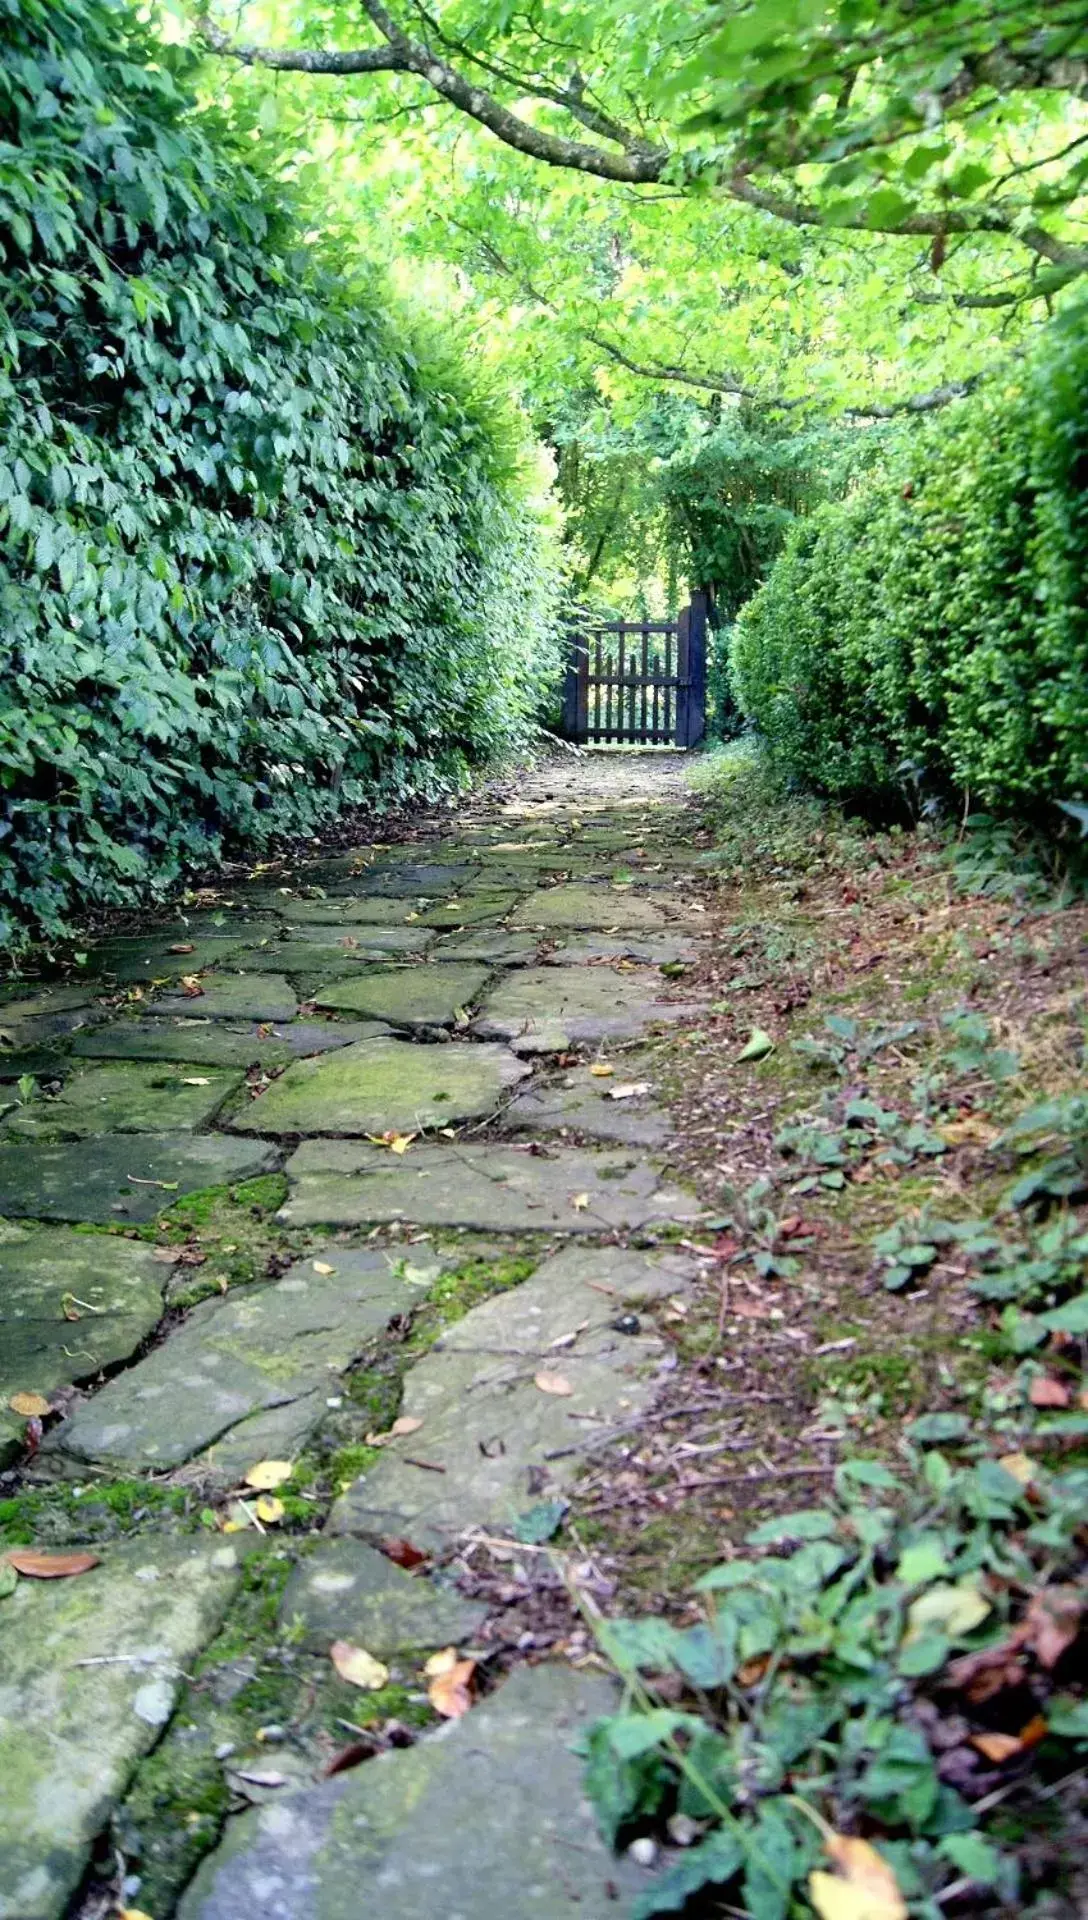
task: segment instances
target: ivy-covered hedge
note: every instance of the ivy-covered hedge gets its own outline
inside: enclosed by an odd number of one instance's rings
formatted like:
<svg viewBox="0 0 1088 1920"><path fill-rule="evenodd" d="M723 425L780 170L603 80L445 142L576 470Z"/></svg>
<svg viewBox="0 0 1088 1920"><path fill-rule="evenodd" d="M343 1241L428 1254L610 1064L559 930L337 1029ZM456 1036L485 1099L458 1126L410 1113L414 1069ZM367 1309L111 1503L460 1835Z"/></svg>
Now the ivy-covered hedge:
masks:
<svg viewBox="0 0 1088 1920"><path fill-rule="evenodd" d="M162 889L230 844L314 828L340 806L435 790L519 736L550 667L554 568L525 494L516 426L451 357L416 335L378 287L354 274L346 245L308 236L314 217L285 178L284 156L252 130L194 106L192 54L160 44L123 0L0 0L0 620L0 941L23 926L56 931L74 909Z"/></svg>
<svg viewBox="0 0 1088 1920"><path fill-rule="evenodd" d="M959 788L990 809L1015 812L1088 796L1088 328L1088 305L1082 302L1053 322L1032 365L1016 383L991 384L903 442L879 472L796 526L764 586L743 611L732 644L732 679L738 701L785 771L823 792L860 800L915 784L930 792Z"/></svg>

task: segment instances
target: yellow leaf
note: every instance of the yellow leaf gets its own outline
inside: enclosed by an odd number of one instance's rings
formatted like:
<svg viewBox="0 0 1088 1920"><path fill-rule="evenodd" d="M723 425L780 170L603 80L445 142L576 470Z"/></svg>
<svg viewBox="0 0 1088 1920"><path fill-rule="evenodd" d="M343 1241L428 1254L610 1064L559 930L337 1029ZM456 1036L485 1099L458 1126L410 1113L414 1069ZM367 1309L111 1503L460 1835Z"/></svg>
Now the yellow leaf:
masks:
<svg viewBox="0 0 1088 1920"><path fill-rule="evenodd" d="M206 1076L183 1076L180 1084L195 1086L206 1086L210 1084L210 1079Z"/></svg>
<svg viewBox="0 0 1088 1920"><path fill-rule="evenodd" d="M346 1682L364 1690L377 1691L386 1685L389 1679L389 1670L364 1649L357 1647L346 1641L338 1640L330 1647L330 1657L337 1672Z"/></svg>
<svg viewBox="0 0 1088 1920"><path fill-rule="evenodd" d="M151 1916L142 1910L126 1908L120 1911L116 1920L151 1920Z"/></svg>
<svg viewBox="0 0 1088 1920"><path fill-rule="evenodd" d="M392 1436L408 1435L416 1431L424 1424L420 1417L403 1415L397 1418L389 1431Z"/></svg>
<svg viewBox="0 0 1088 1920"><path fill-rule="evenodd" d="M233 1533L237 1531L245 1530L245 1522L231 1519L223 1522L222 1531L225 1533Z"/></svg>
<svg viewBox="0 0 1088 1920"><path fill-rule="evenodd" d="M470 1687L477 1662L470 1659L456 1659L451 1666L432 1679L428 1688L428 1697L436 1712L447 1718L459 1718L470 1710L472 1703Z"/></svg>
<svg viewBox="0 0 1088 1920"><path fill-rule="evenodd" d="M12 1395L8 1402L9 1408L18 1415L27 1418L43 1418L52 1411L50 1404L43 1396L35 1392L21 1391Z"/></svg>
<svg viewBox="0 0 1088 1920"><path fill-rule="evenodd" d="M326 1262L315 1260L312 1264L313 1271L319 1275L326 1276L335 1274L336 1268L332 1265Z"/></svg>
<svg viewBox="0 0 1088 1920"><path fill-rule="evenodd" d="M418 1136L414 1133L394 1134L389 1143L390 1151L396 1155L403 1155L408 1149L413 1140Z"/></svg>
<svg viewBox="0 0 1088 1920"><path fill-rule="evenodd" d="M838 1869L837 1873L814 1871L809 1877L809 1895L820 1920L907 1920L907 1906L891 1868L875 1848L862 1839L831 1833L826 1840L827 1850Z"/></svg>
<svg viewBox="0 0 1088 1920"><path fill-rule="evenodd" d="M596 1062L589 1067L590 1074L595 1077L605 1078L613 1075L614 1069L611 1065L601 1062Z"/></svg>
<svg viewBox="0 0 1088 1920"><path fill-rule="evenodd" d="M455 1647L450 1646L432 1655L425 1664L424 1669L425 1675L432 1678L448 1673L457 1663L459 1656Z"/></svg>
<svg viewBox="0 0 1088 1920"><path fill-rule="evenodd" d="M573 1393L573 1389L569 1381L562 1374L547 1372L539 1372L534 1377L534 1383L537 1388L544 1393L556 1396L568 1396Z"/></svg>
<svg viewBox="0 0 1088 1920"><path fill-rule="evenodd" d="M256 1464L244 1477L246 1485L260 1491L270 1491L280 1486L290 1478L293 1470L293 1462L281 1460L265 1460Z"/></svg>
<svg viewBox="0 0 1088 1920"><path fill-rule="evenodd" d="M255 1503L255 1511L259 1520L266 1525L276 1525L283 1519L285 1512L284 1503L279 1499L270 1495L261 1495Z"/></svg>
<svg viewBox="0 0 1088 1920"><path fill-rule="evenodd" d="M1025 1487L1031 1484L1036 1476L1037 1469L1030 1457L1021 1452L1007 1454L999 1458L997 1464L1007 1473Z"/></svg>
<svg viewBox="0 0 1088 1920"><path fill-rule="evenodd" d="M588 1192L584 1192L571 1197L571 1205L574 1210L581 1211L588 1209L590 1198Z"/></svg>
<svg viewBox="0 0 1088 1920"><path fill-rule="evenodd" d="M967 1635L984 1620L992 1609L989 1601L973 1585L940 1583L932 1587L912 1603L908 1611L908 1629L905 1640L909 1643L931 1628L953 1639Z"/></svg>

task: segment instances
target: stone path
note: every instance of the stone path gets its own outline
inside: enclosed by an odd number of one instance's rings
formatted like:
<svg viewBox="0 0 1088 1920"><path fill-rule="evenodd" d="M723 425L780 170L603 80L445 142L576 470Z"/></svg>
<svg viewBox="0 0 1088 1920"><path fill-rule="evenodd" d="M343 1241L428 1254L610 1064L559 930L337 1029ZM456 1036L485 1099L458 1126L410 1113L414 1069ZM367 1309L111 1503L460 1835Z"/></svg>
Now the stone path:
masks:
<svg viewBox="0 0 1088 1920"><path fill-rule="evenodd" d="M669 1172L669 1037L699 1016L682 976L701 950L700 843L679 756L586 755L528 775L516 803L478 807L408 844L366 846L256 876L141 930L92 944L80 965L0 990L0 1455L20 1545L90 1544L96 1563L64 1579L0 1573L0 1768L17 1786L0 1808L0 1920L94 1920L123 1906L191 1920L343 1920L371 1907L398 1920L615 1914L647 1875L604 1849L581 1791L575 1735L613 1699L607 1679L553 1662L501 1674L482 1603L457 1590L460 1544L479 1537L543 1538L559 1524L586 1457L652 1402L671 1356L656 1316L681 1312L694 1265L675 1241L701 1214ZM423 1737L323 1779L343 1728L382 1719L334 1670L329 1648L343 1640L388 1665L386 1722L415 1711ZM466 1717L434 1730L422 1662L447 1645L478 1661L483 1696ZM223 1216L256 1236L249 1268L219 1271L203 1253L199 1222ZM294 1703L281 1726L260 1723L277 1686Z"/></svg>

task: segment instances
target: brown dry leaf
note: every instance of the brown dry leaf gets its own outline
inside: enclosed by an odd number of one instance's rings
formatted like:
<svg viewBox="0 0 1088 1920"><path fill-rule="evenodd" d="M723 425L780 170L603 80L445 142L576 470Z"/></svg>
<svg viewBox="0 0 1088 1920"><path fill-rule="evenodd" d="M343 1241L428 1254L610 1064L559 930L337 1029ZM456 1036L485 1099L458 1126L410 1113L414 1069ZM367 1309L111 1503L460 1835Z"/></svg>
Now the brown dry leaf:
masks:
<svg viewBox="0 0 1088 1920"><path fill-rule="evenodd" d="M22 1417L29 1418L34 1417L43 1418L52 1412L51 1404L41 1395L32 1391L19 1391L10 1396L7 1404L11 1410Z"/></svg>
<svg viewBox="0 0 1088 1920"><path fill-rule="evenodd" d="M179 983L184 997L202 997L205 992L196 975L182 976Z"/></svg>
<svg viewBox="0 0 1088 1920"><path fill-rule="evenodd" d="M833 1833L826 1838L826 1848L838 1871L833 1874L816 1870L809 1876L809 1895L820 1920L907 1920L908 1909L892 1869L873 1846L859 1838Z"/></svg>
<svg viewBox="0 0 1088 1920"><path fill-rule="evenodd" d="M1039 1375L1032 1380L1029 1392L1030 1403L1037 1408L1067 1408L1072 1398L1070 1388L1061 1381L1046 1375Z"/></svg>
<svg viewBox="0 0 1088 1920"><path fill-rule="evenodd" d="M460 1657L456 1647L449 1646L430 1656L426 1662L423 1671L427 1677L434 1678L449 1673L457 1663Z"/></svg>
<svg viewBox="0 0 1088 1920"><path fill-rule="evenodd" d="M607 1078L612 1077L614 1073L614 1069L612 1065L602 1062L595 1062L590 1067L589 1071L592 1077Z"/></svg>
<svg viewBox="0 0 1088 1920"><path fill-rule="evenodd" d="M315 1273L324 1276L334 1275L337 1269L332 1265L326 1262L315 1260L312 1264L312 1268Z"/></svg>
<svg viewBox="0 0 1088 1920"><path fill-rule="evenodd" d="M177 955L183 955L191 953L195 951L195 944L192 942L177 942L170 945L167 950L170 954Z"/></svg>
<svg viewBox="0 0 1088 1920"><path fill-rule="evenodd" d="M404 1415L398 1417L389 1430L390 1436L394 1437L411 1434L420 1429L424 1423L420 1417Z"/></svg>
<svg viewBox="0 0 1088 1920"><path fill-rule="evenodd" d="M985 1146L991 1145L998 1137L999 1129L986 1121L979 1115L968 1115L960 1119L947 1123L939 1129L941 1136L949 1145L974 1144Z"/></svg>
<svg viewBox="0 0 1088 1920"><path fill-rule="evenodd" d="M391 1537L378 1541L380 1551L389 1559L406 1570L411 1570L425 1562L427 1556L407 1539L402 1537Z"/></svg>
<svg viewBox="0 0 1088 1920"><path fill-rule="evenodd" d="M346 1744L337 1751L322 1770L321 1777L328 1778L353 1768L373 1755L375 1748L373 1744L356 1741Z"/></svg>
<svg viewBox="0 0 1088 1920"><path fill-rule="evenodd" d="M350 1684L364 1690L377 1691L384 1687L389 1679L389 1669L364 1649L355 1646L350 1642L338 1640L330 1647L330 1657L339 1676Z"/></svg>
<svg viewBox="0 0 1088 1920"><path fill-rule="evenodd" d="M458 1659L447 1670L435 1676L428 1687L428 1697L436 1712L446 1718L456 1719L469 1711L472 1705L471 1684L477 1663L470 1659Z"/></svg>
<svg viewBox="0 0 1088 1920"><path fill-rule="evenodd" d="M1043 1590L1032 1598L1023 1621L1025 1642L1033 1651L1042 1666L1051 1670L1078 1638L1088 1597L1088 1593L1071 1585L1060 1585Z"/></svg>
<svg viewBox="0 0 1088 1920"><path fill-rule="evenodd" d="M1038 1745L1048 1732L1048 1724L1043 1714L1036 1714L1021 1728L1019 1737L1022 1747L1026 1750Z"/></svg>
<svg viewBox="0 0 1088 1920"><path fill-rule="evenodd" d="M28 1548L16 1548L8 1551L3 1557L17 1572L25 1577L45 1579L72 1577L86 1573L99 1564L99 1555L84 1551L53 1554Z"/></svg>
<svg viewBox="0 0 1088 1920"><path fill-rule="evenodd" d="M970 1744L990 1762L999 1765L1021 1753L1022 1743L1019 1737L998 1732L975 1735L971 1737Z"/></svg>
<svg viewBox="0 0 1088 1920"><path fill-rule="evenodd" d="M286 1482L291 1476L293 1465L291 1461L270 1459L259 1462L244 1476L245 1484L258 1491L272 1491Z"/></svg>
<svg viewBox="0 0 1088 1920"><path fill-rule="evenodd" d="M770 1658L766 1654L746 1661L738 1668L736 1676L737 1680L742 1687L750 1687L756 1685L764 1677L770 1663Z"/></svg>
<svg viewBox="0 0 1088 1920"><path fill-rule="evenodd" d="M544 1371L540 1371L534 1377L534 1385L543 1393L556 1396L568 1396L573 1393L573 1389L569 1381L562 1374Z"/></svg>

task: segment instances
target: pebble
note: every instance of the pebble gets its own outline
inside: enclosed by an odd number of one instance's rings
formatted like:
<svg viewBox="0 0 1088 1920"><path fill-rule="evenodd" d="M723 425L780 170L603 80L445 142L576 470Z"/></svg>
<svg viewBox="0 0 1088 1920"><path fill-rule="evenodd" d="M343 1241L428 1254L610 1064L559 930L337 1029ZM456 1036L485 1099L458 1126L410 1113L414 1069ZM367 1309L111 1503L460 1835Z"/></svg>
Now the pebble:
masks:
<svg viewBox="0 0 1088 1920"><path fill-rule="evenodd" d="M641 1837L632 1841L628 1849L628 1855L639 1866L648 1869L654 1865L658 1852L657 1844L651 1837Z"/></svg>
<svg viewBox="0 0 1088 1920"><path fill-rule="evenodd" d="M231 1756L235 1751L235 1744L232 1742L222 1742L215 1749L215 1758L218 1760L223 1760Z"/></svg>

